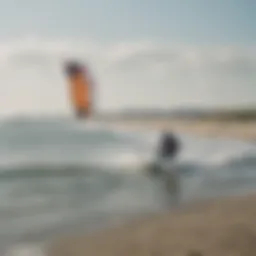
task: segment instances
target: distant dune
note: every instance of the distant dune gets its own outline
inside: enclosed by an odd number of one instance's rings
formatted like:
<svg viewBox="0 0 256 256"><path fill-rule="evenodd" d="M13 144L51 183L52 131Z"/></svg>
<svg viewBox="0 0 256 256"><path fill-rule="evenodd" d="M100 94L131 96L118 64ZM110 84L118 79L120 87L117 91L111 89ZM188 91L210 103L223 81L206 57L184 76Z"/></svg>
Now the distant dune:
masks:
<svg viewBox="0 0 256 256"><path fill-rule="evenodd" d="M113 121L112 123L120 127L131 128L153 129L172 130L172 131L197 135L206 136L223 137L237 139L252 141L256 141L256 121L245 122L239 121L232 121L226 122L214 120L191 120L181 119L159 120L142 120L131 120Z"/></svg>
<svg viewBox="0 0 256 256"><path fill-rule="evenodd" d="M235 121L240 122L245 121L249 122L252 121L256 121L256 105L255 107L247 108L220 109L205 109L189 107L185 108L171 109L130 109L101 115L101 118L112 120L127 120L152 119L156 120L167 119L171 119L175 118L180 119L203 120L226 121Z"/></svg>
<svg viewBox="0 0 256 256"><path fill-rule="evenodd" d="M227 110L212 111L208 110L191 110L187 109L172 111L150 111L146 112L140 111L130 111L120 114L114 114L103 117L104 120L116 126L131 128L139 128L173 130L171 131L188 133L205 136L225 137L252 141L256 141L256 109L252 108L253 109Z"/></svg>
<svg viewBox="0 0 256 256"><path fill-rule="evenodd" d="M60 237L48 246L48 256L82 256L86 255L103 256L162 256L221 256L256 256L256 195L242 197L228 198L199 204L176 210L171 213L165 214L128 224L121 227L115 228L89 236L83 235Z"/></svg>

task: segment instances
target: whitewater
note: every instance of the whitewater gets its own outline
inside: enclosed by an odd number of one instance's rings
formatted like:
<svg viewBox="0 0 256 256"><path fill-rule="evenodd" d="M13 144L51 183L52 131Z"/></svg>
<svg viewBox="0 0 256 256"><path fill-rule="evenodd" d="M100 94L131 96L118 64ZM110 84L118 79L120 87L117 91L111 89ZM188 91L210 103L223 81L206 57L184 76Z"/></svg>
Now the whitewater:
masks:
<svg viewBox="0 0 256 256"><path fill-rule="evenodd" d="M90 231L134 217L165 210L174 207L171 202L168 206L166 199L168 195L161 180L144 173L145 165L153 159L160 134L158 130L129 129L113 128L101 122L95 122L83 123L71 118L42 118L18 117L3 119L0 124L0 251L4 252L7 247L11 255L21 255L22 250L18 250L18 245L34 244L43 243L55 236L67 232ZM180 174L181 190L180 203L195 200L234 194L248 193L256 188L256 146L252 143L229 139L213 139L193 136L186 134L177 134L182 144L182 150L175 163L175 167ZM23 254L30 256L29 252Z"/></svg>

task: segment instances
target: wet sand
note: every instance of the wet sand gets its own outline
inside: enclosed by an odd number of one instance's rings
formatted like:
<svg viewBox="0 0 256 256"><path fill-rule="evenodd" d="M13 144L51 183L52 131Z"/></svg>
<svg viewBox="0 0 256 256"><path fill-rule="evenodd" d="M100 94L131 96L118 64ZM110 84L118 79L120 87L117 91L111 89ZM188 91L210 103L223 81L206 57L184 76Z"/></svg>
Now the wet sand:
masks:
<svg viewBox="0 0 256 256"><path fill-rule="evenodd" d="M47 252L49 256L82 256L86 255L103 256L131 255L136 256L158 256L162 255L187 256L256 256L256 195L249 195L234 198L216 199L209 202L203 202L177 209L172 212L134 222L118 227L91 235L83 235L60 237L50 244Z"/></svg>

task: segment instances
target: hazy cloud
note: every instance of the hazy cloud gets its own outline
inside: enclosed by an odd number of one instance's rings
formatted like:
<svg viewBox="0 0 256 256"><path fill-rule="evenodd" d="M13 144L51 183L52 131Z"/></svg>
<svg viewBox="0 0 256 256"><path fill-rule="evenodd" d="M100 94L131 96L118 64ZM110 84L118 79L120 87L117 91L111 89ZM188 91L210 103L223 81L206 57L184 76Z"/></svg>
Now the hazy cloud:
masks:
<svg viewBox="0 0 256 256"><path fill-rule="evenodd" d="M95 79L98 90L98 107L103 108L122 108L126 106L161 106L165 107L179 105L199 104L203 105L256 104L256 53L255 48L246 49L229 46L204 47L196 46L173 46L151 42L137 42L121 43L114 45L102 45L91 42L84 42L44 40L36 38L30 38L13 42L0 43L0 113L20 112L64 112L69 110L68 96L66 90L66 83L62 71L62 62L69 58L77 58L89 65Z"/></svg>

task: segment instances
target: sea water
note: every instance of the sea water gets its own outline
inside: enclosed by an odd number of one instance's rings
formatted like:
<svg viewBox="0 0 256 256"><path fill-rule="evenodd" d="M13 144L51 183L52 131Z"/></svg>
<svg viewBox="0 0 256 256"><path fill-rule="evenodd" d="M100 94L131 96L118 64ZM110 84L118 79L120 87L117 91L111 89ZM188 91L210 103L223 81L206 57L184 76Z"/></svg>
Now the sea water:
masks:
<svg viewBox="0 0 256 256"><path fill-rule="evenodd" d="M72 230L76 231L82 227L83 232L102 227L107 224L116 223L132 217L160 211L167 208L166 197L171 196L166 191L163 180L149 175L145 171L145 166L154 158L160 131L135 130L112 128L105 124L94 122L85 123L66 118L20 118L2 120L0 124L0 252L5 251L7 247L11 255L36 255L28 249L39 243L44 242L53 236ZM252 143L227 139L205 138L176 133L183 147L174 165L180 176L180 203L195 200L220 196L247 193L256 189L256 146ZM171 204L167 207L175 207Z"/></svg>

